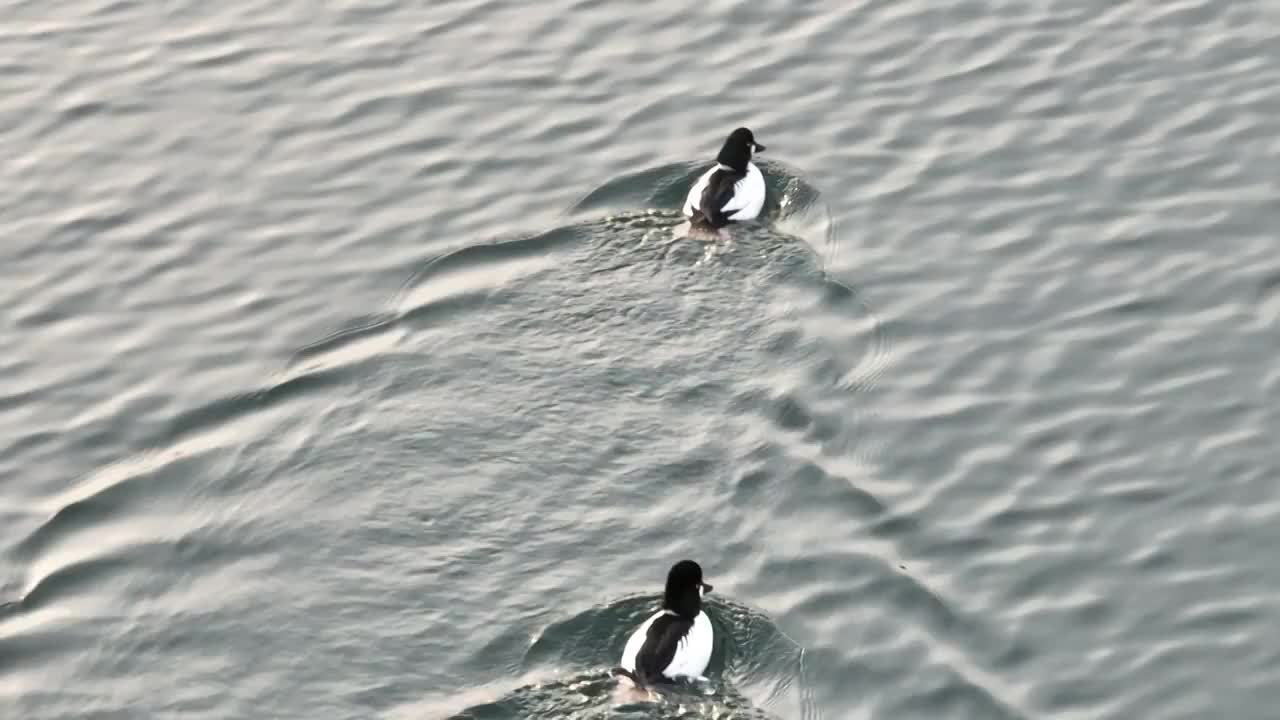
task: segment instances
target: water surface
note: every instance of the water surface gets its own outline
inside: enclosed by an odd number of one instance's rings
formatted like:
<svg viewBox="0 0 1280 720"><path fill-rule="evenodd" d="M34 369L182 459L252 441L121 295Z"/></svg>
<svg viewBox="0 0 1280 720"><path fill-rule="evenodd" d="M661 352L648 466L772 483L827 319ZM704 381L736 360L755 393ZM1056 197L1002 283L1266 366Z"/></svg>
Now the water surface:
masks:
<svg viewBox="0 0 1280 720"><path fill-rule="evenodd" d="M17 717L595 718L600 717L1269 718L1280 692L1276 491L1280 264L1275 248L1280 69L1275 10L1258 2L970 3L609 2L171 3L6 1L0 35L0 231L0 705ZM605 674L675 558L697 557L717 591L709 610L721 631L708 694L655 705L619 703ZM735 125L749 124L768 148L771 206L765 221L712 245L683 238L676 213L686 185Z"/></svg>

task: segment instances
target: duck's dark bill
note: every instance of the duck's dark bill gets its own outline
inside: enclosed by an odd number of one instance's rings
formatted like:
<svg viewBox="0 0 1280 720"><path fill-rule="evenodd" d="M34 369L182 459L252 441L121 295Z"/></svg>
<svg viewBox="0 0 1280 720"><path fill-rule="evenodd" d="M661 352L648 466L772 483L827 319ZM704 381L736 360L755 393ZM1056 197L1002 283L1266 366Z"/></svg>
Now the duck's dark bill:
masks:
<svg viewBox="0 0 1280 720"><path fill-rule="evenodd" d="M761 144L757 143L755 145L755 151L758 152L764 151L768 148L765 146Z"/></svg>
<svg viewBox="0 0 1280 720"><path fill-rule="evenodd" d="M702 586L704 593L710 593L714 587L712 585L704 582Z"/></svg>

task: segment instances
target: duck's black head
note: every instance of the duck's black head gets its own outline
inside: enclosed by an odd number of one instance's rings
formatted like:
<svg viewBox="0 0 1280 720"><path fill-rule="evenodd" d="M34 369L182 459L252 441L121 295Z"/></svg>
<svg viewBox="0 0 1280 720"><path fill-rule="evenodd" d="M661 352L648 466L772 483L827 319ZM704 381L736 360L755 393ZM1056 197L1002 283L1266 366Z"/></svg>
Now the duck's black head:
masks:
<svg viewBox="0 0 1280 720"><path fill-rule="evenodd" d="M713 589L711 584L703 582L702 569L697 563L691 560L682 560L671 567L667 578L662 608L671 610L684 617L692 619L701 611L701 596Z"/></svg>
<svg viewBox="0 0 1280 720"><path fill-rule="evenodd" d="M739 127L730 133L717 157L717 162L730 167L740 173L746 173L747 165L754 153L766 150L764 145L757 143L751 130L744 127Z"/></svg>

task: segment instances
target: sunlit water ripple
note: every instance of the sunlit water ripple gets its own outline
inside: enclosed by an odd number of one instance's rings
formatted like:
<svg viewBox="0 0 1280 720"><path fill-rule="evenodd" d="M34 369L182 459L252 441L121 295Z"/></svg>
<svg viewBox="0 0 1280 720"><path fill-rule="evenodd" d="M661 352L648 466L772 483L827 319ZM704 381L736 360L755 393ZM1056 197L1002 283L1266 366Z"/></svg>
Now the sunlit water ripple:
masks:
<svg viewBox="0 0 1280 720"><path fill-rule="evenodd" d="M1280 109L1277 12L1263 3L868 2L841 8L767 0L748 3L492 2L169 3L0 1L0 179L0 631L0 706L15 717L360 717L1271 718L1280 690L1276 490L1280 265L1273 234ZM619 702L607 672L675 557L702 561L718 592L710 611L721 629L710 693L656 706ZM729 128L749 123L768 147L769 221L716 245L682 239L674 208Z"/></svg>

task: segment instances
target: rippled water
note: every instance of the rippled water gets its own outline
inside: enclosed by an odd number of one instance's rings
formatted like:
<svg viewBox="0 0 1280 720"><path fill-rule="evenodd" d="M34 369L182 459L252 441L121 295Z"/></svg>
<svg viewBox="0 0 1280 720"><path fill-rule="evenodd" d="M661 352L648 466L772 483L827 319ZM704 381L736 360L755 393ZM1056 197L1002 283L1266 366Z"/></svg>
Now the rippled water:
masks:
<svg viewBox="0 0 1280 720"><path fill-rule="evenodd" d="M1278 435L1280 261L1275 235L1280 122L1280 17L1267 3L1141 2L714 2L165 3L0 1L0 180L0 706L3 717L778 718L1270 718L1280 697ZM652 704L621 697L607 675L631 626L650 609L670 562L696 556L717 588L710 611L720 633L708 688ZM771 203L766 221L713 244L684 238L677 213L685 187L739 123L766 143Z"/></svg>

